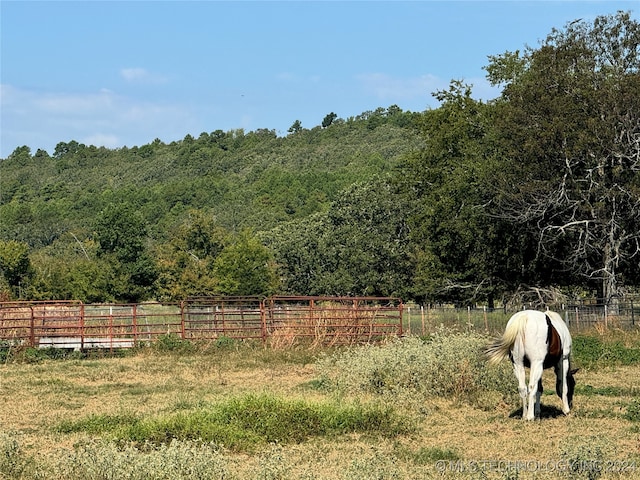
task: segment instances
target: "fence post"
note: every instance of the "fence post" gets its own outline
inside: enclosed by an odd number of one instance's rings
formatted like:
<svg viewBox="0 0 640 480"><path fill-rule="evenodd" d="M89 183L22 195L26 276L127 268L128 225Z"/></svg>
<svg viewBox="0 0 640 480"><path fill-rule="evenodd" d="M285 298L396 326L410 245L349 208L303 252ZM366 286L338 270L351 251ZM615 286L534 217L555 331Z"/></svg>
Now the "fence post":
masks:
<svg viewBox="0 0 640 480"><path fill-rule="evenodd" d="M30 319L30 345L31 347L35 347L35 316L33 306L29 306L31 314Z"/></svg>
<svg viewBox="0 0 640 480"><path fill-rule="evenodd" d="M424 305L421 305L421 335L424 336L425 336L425 318Z"/></svg>
<svg viewBox="0 0 640 480"><path fill-rule="evenodd" d="M132 327L134 334L134 345L136 342L135 336L135 332L137 331L137 304L134 304L133 308L132 317Z"/></svg>
<svg viewBox="0 0 640 480"><path fill-rule="evenodd" d="M484 316L485 330L487 331L489 330L488 327L487 308L486 306L485 306L483 306Z"/></svg>
<svg viewBox="0 0 640 480"><path fill-rule="evenodd" d="M80 308L80 341L81 349L84 349L85 327L85 310L84 303L81 303Z"/></svg>
<svg viewBox="0 0 640 480"><path fill-rule="evenodd" d="M635 325L634 308L634 307L633 300L630 301L631 311L631 323L633 327Z"/></svg>
<svg viewBox="0 0 640 480"><path fill-rule="evenodd" d="M260 327L262 339L262 343L264 346L267 342L267 308L273 309L273 299L262 298L260 301L260 321L261 325ZM267 302L269 302L269 307L267 307Z"/></svg>
<svg viewBox="0 0 640 480"><path fill-rule="evenodd" d="M180 327L181 337L183 340L186 338L185 331L185 302L184 300L180 302Z"/></svg>

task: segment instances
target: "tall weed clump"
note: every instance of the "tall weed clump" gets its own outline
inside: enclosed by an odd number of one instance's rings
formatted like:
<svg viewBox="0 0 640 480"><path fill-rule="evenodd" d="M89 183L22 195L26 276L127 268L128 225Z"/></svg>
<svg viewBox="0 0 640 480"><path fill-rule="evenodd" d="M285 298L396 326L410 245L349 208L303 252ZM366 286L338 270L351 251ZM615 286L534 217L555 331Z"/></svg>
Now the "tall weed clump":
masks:
<svg viewBox="0 0 640 480"><path fill-rule="evenodd" d="M24 454L16 438L8 433L0 432L0 479L9 479L16 480L24 478L32 478L34 475L34 470L35 466L32 458Z"/></svg>
<svg viewBox="0 0 640 480"><path fill-rule="evenodd" d="M218 479L222 480L232 478L228 466L228 460L220 449L214 445L195 442L174 440L169 444L140 448L130 445L122 448L111 442L91 440L86 440L77 445L73 451L62 453L48 467L48 474L43 478L63 478L67 480L119 480L123 479L136 480L203 480Z"/></svg>
<svg viewBox="0 0 640 480"><path fill-rule="evenodd" d="M323 384L336 391L348 394L368 393L391 399L418 397L438 397L455 398L480 407L495 407L498 400L513 401L514 383L512 370L506 363L495 368L488 367L484 352L489 340L484 336L474 332L456 333L441 329L427 339L412 337L396 339L382 345L368 345L349 348L319 360L317 367Z"/></svg>

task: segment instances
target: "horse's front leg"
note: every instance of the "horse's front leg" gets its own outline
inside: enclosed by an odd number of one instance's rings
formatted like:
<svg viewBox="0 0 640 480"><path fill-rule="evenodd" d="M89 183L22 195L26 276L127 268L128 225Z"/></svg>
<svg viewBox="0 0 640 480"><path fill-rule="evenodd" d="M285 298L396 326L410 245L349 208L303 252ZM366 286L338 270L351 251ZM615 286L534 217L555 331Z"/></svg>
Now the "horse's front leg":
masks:
<svg viewBox="0 0 640 480"><path fill-rule="evenodd" d="M541 361L531 362L528 395L528 408L526 420L534 420L536 416L540 416L540 402L541 392L538 387L540 386L543 369L543 362Z"/></svg>
<svg viewBox="0 0 640 480"><path fill-rule="evenodd" d="M522 400L523 409L522 414L523 420L527 415L527 403L528 391L526 381L526 373L524 365L522 363L514 361L513 366L515 375L517 379L518 383L518 388L519 394Z"/></svg>
<svg viewBox="0 0 640 480"><path fill-rule="evenodd" d="M564 414L567 415L569 414L571 407L569 399L569 389L567 376L570 375L569 370L570 370L568 357L562 359L560 363L560 367L556 370L556 374L561 387L559 390L561 391L561 397L563 406L562 409Z"/></svg>
<svg viewBox="0 0 640 480"><path fill-rule="evenodd" d="M538 418L541 416L541 398L543 391L543 387L542 378L540 378L538 382L538 384L535 403L535 417Z"/></svg>

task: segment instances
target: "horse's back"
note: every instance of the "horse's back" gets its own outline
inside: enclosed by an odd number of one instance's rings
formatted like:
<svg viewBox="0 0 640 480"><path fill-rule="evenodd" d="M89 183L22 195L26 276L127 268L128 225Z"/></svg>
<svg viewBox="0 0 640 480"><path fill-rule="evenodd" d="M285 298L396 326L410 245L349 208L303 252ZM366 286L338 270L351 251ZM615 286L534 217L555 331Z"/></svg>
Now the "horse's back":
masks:
<svg viewBox="0 0 640 480"><path fill-rule="evenodd" d="M555 328L559 335L562 343L563 351L563 355L568 355L571 351L572 344L572 340L571 335L568 328L566 324L562 318L558 313L551 311L547 311L543 313L548 316L551 321L552 326Z"/></svg>

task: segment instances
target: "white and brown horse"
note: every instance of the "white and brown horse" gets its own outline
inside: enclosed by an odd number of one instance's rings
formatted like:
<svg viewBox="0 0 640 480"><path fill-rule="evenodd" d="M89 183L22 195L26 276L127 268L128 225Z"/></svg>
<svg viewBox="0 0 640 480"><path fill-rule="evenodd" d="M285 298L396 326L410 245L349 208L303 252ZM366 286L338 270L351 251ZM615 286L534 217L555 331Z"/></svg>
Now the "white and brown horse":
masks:
<svg viewBox="0 0 640 480"><path fill-rule="evenodd" d="M515 313L507 323L504 334L486 349L490 364L496 364L508 356L512 360L515 375L518 381L518 388L523 404L522 419L531 420L540 416L540 398L543 390L542 383L542 374L544 369L553 367L556 375L556 392L562 400L562 409L565 415L570 412L575 384L574 376L575 370L570 370L570 358L572 343L570 332L559 314L549 311L544 312L528 310ZM529 382L527 387L525 369L530 368Z"/></svg>

